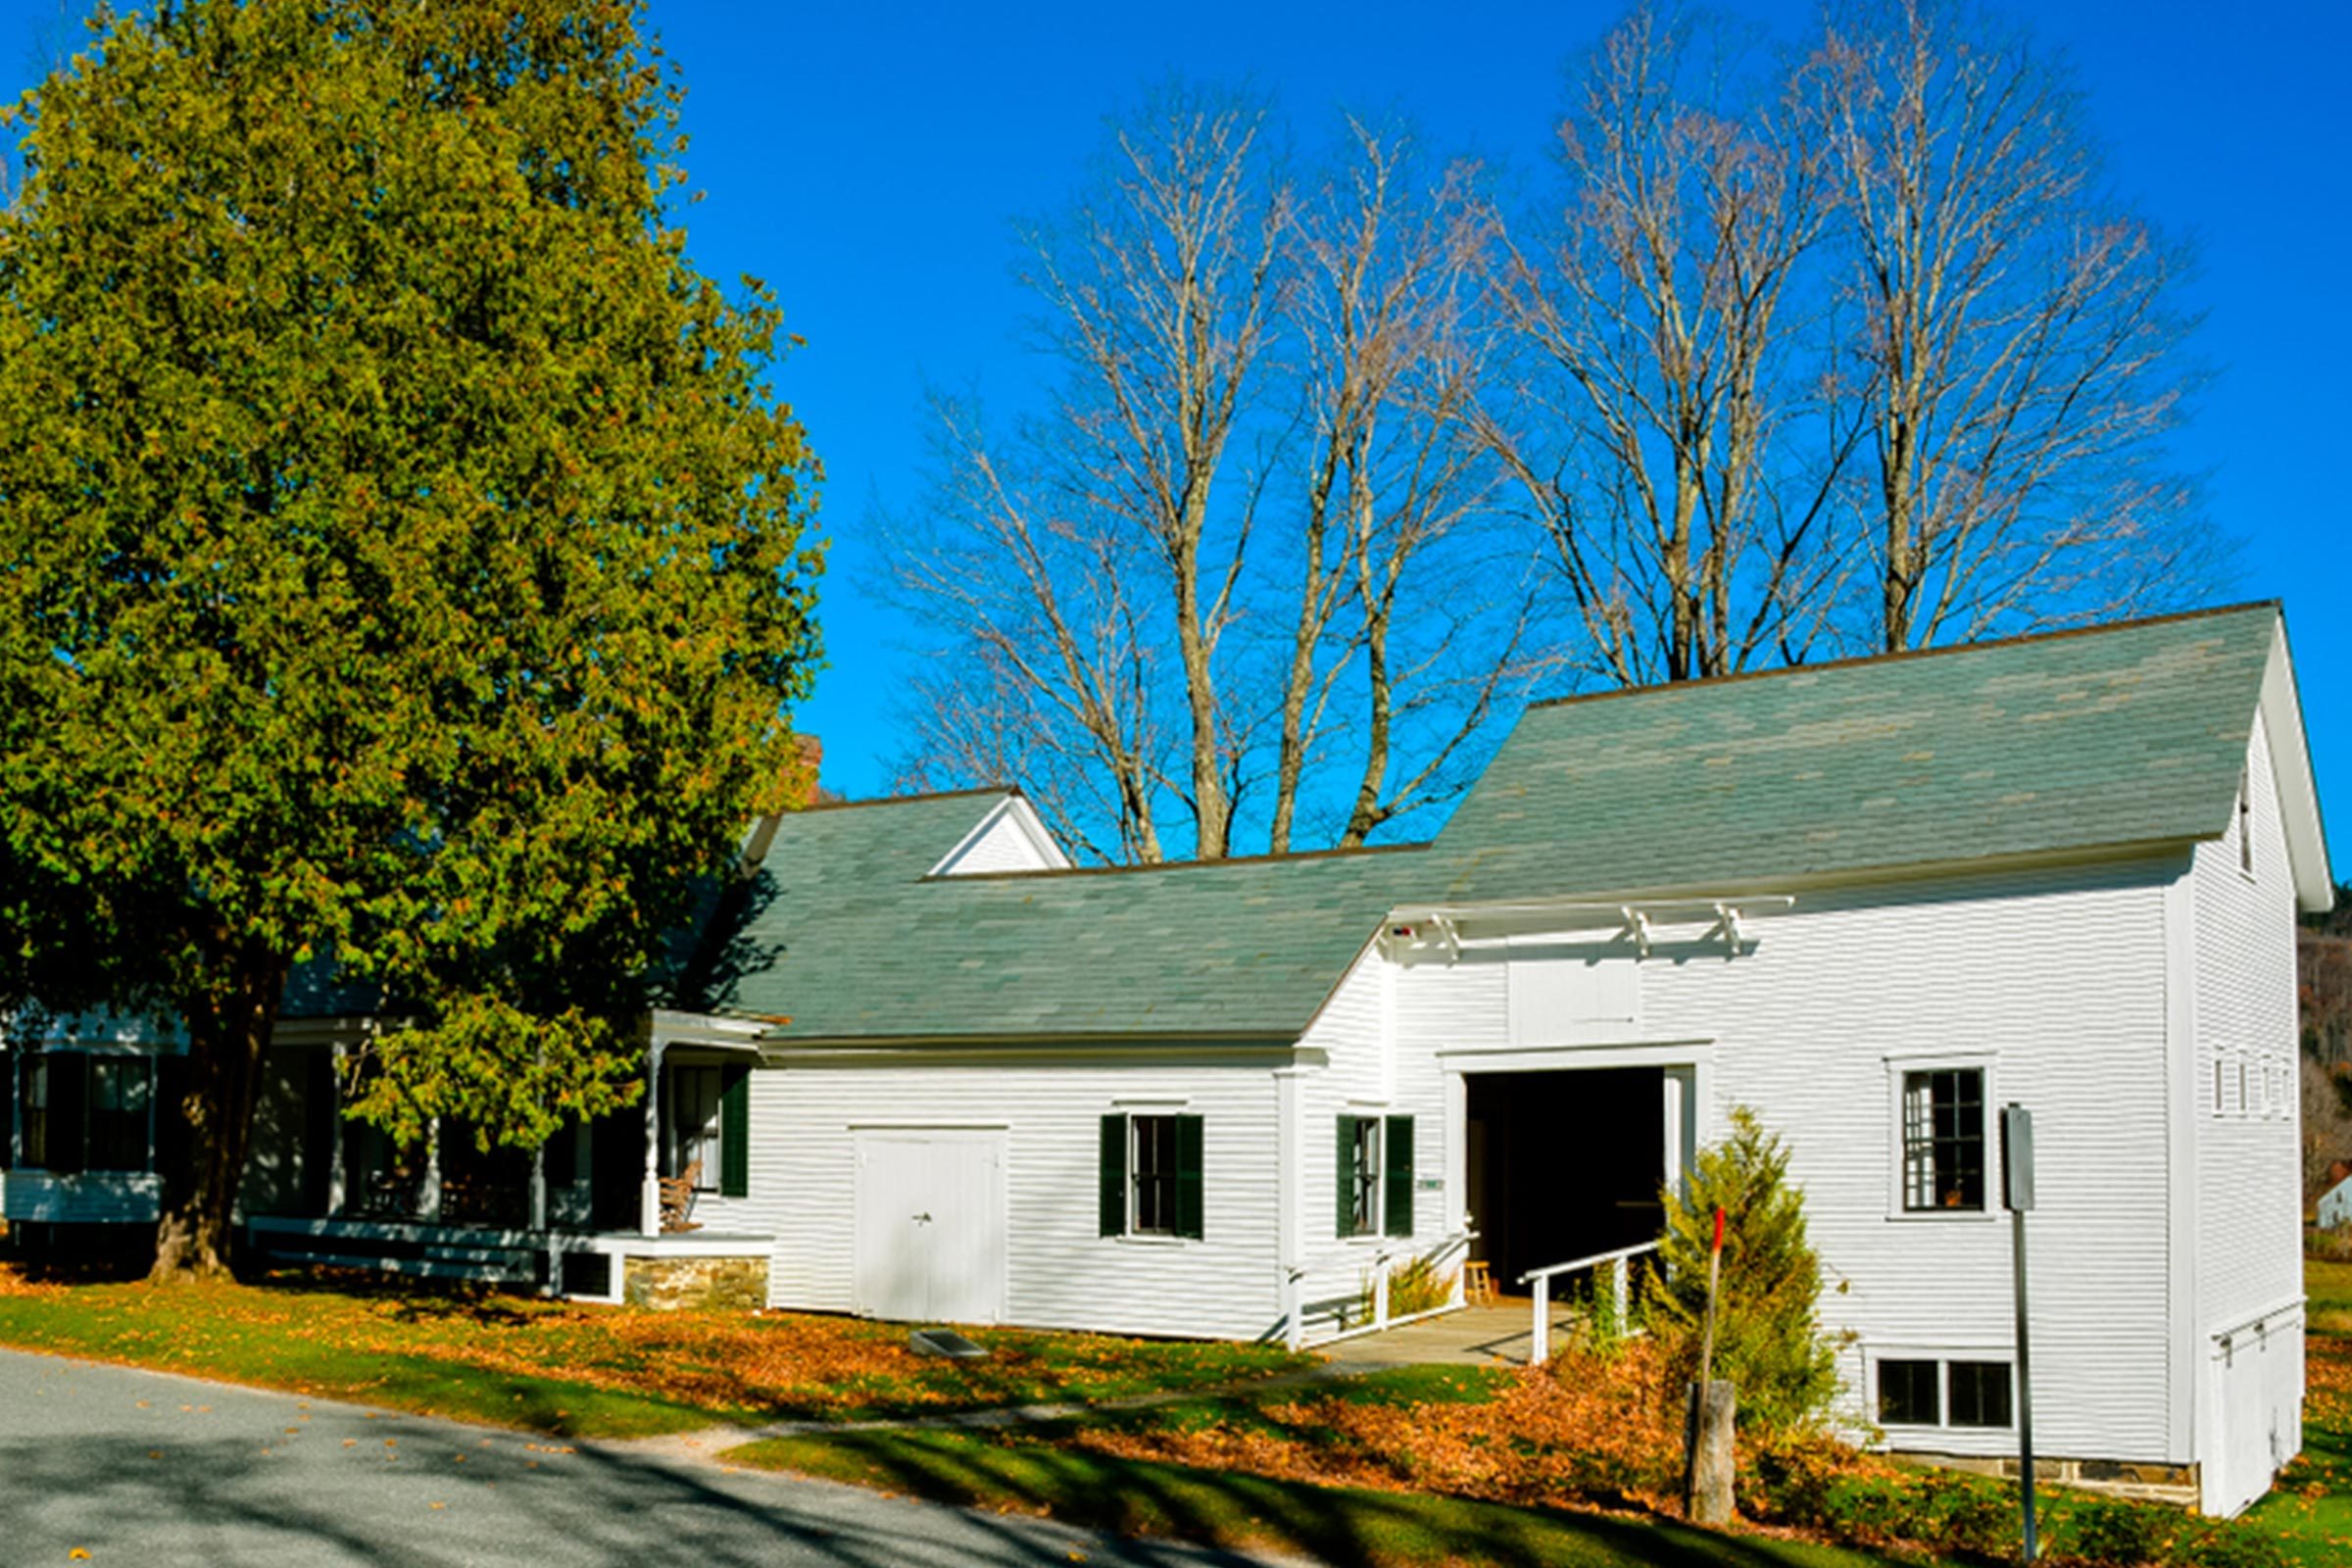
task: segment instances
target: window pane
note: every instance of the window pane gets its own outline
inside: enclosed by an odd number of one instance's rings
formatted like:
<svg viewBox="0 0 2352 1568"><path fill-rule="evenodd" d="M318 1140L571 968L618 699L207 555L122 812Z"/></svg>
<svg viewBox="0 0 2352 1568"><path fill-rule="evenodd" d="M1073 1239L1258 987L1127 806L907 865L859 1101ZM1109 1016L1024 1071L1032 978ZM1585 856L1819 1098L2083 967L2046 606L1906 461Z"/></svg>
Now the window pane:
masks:
<svg viewBox="0 0 2352 1568"><path fill-rule="evenodd" d="M699 1165L695 1182L696 1192L716 1192L720 1181L720 1133L719 1112L720 1069L714 1066L687 1065L668 1069L670 1147L670 1176L683 1176L690 1165Z"/></svg>
<svg viewBox="0 0 2352 1568"><path fill-rule="evenodd" d="M2011 1425L2011 1368L2008 1362L1983 1361L1956 1361L1949 1363L1951 1424L1955 1426L2004 1428Z"/></svg>
<svg viewBox="0 0 2352 1568"><path fill-rule="evenodd" d="M1880 1422L1890 1425L1940 1425L1937 1384L1938 1363L1933 1360L1883 1360L1878 1363L1880 1384Z"/></svg>
<svg viewBox="0 0 2352 1568"><path fill-rule="evenodd" d="M1350 1161L1350 1235L1372 1235L1379 1230L1378 1206L1380 1183L1379 1143L1381 1124L1377 1117L1357 1117L1352 1123L1353 1144Z"/></svg>
<svg viewBox="0 0 2352 1568"><path fill-rule="evenodd" d="M1176 1227L1177 1118L1171 1115L1140 1115L1132 1117L1132 1195L1130 1231L1139 1234L1174 1234Z"/></svg>
<svg viewBox="0 0 2352 1568"><path fill-rule="evenodd" d="M1945 1069L1905 1074L1903 1094L1903 1200L1906 1210L1982 1210L1984 1206L1984 1109L1981 1069Z"/></svg>

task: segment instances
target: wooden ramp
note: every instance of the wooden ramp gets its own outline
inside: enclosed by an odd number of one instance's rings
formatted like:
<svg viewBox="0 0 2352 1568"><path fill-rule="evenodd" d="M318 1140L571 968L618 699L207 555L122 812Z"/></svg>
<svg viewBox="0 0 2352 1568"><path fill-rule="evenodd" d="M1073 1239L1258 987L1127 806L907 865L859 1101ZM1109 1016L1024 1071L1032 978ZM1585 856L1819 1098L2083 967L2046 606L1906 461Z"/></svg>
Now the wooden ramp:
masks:
<svg viewBox="0 0 2352 1568"><path fill-rule="evenodd" d="M1494 1305L1472 1307L1330 1346L1329 1352L1334 1370L1361 1370L1415 1364L1504 1366L1527 1364L1532 1331L1532 1302L1507 1298ZM1577 1315L1573 1307L1555 1304L1552 1309L1552 1342L1555 1348L1565 1344Z"/></svg>

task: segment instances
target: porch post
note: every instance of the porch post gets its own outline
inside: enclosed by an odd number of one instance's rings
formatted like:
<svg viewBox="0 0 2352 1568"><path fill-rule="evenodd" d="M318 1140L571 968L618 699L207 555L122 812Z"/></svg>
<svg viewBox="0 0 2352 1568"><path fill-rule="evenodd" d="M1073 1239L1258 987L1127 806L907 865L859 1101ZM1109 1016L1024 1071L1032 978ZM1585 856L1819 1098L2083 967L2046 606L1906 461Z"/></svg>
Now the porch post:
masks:
<svg viewBox="0 0 2352 1568"><path fill-rule="evenodd" d="M341 1218L347 1210L347 1185L345 1121L341 1109L341 1090L347 1048L339 1041L330 1046L330 1073L326 1092L329 1102L328 1178L326 1210L329 1217Z"/></svg>
<svg viewBox="0 0 2352 1568"><path fill-rule="evenodd" d="M420 1221L437 1224L441 1217L441 1185L440 1151L442 1120L436 1116L428 1123L426 1142L426 1160L418 1205Z"/></svg>
<svg viewBox="0 0 2352 1568"><path fill-rule="evenodd" d="M1529 1364L1540 1366L1548 1360L1549 1305L1550 1274L1539 1275L1534 1282L1534 1302Z"/></svg>
<svg viewBox="0 0 2352 1568"><path fill-rule="evenodd" d="M648 1084L645 1098L646 1131L640 1224L642 1233L651 1239L661 1235L660 1102L659 1095L663 1043L656 1038L648 1044Z"/></svg>

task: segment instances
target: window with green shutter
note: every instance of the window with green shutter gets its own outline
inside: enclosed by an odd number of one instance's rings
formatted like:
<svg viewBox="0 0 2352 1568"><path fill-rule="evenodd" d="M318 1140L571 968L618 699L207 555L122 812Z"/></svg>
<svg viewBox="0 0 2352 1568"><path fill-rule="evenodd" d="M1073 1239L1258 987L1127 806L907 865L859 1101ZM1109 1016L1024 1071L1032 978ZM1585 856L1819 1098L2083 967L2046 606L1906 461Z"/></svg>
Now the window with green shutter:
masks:
<svg viewBox="0 0 2352 1568"><path fill-rule="evenodd" d="M1200 1239L1204 1236L1203 1117L1193 1115L1110 1113L1101 1117L1099 1168L1099 1234L1104 1237L1127 1235Z"/></svg>
<svg viewBox="0 0 2352 1568"><path fill-rule="evenodd" d="M1414 1229L1414 1118L1410 1116L1364 1116L1342 1113L1336 1119L1335 1147L1336 1160L1337 1234L1343 1238L1374 1236L1410 1237Z"/></svg>

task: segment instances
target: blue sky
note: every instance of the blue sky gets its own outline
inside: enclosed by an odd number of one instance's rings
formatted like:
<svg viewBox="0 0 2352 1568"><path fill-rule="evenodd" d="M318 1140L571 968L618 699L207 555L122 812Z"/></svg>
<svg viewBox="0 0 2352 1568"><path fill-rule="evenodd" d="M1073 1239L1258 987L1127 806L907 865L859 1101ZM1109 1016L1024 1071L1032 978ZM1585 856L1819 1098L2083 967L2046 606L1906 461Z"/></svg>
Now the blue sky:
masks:
<svg viewBox="0 0 2352 1568"><path fill-rule="evenodd" d="M925 380L1017 401L1037 374L1015 336L1026 306L1009 279L1010 219L1055 208L1080 181L1107 113L1167 73L1269 87L1308 136L1342 104L1405 112L1433 144L1538 172L1562 98L1562 64L1620 13L1614 4L1408 6L1380 0L1342 4L767 6L653 0L652 17L690 86L691 251L710 273L755 272L771 283L807 347L778 368L776 389L803 416L828 471L821 515L835 555L821 609L831 661L801 725L825 739L828 784L857 796L882 790L895 751L891 700L911 664L910 632L872 603L860 525L874 504L904 505L916 494ZM2197 237L2204 263L2190 302L2207 316L2197 351L2222 371L2178 447L2187 466L2209 475L2209 516L2246 544L2225 597L2284 599L2339 874L2352 877L2352 513L2332 468L2351 419L2352 148L2337 102L2352 44L2352 4L2287 0L2249 5L2045 0L2030 9L2038 35L2072 57L2117 183L2162 225ZM56 29L57 0L0 0L0 61L22 84ZM1808 5L1736 1L1728 8L1795 33Z"/></svg>

